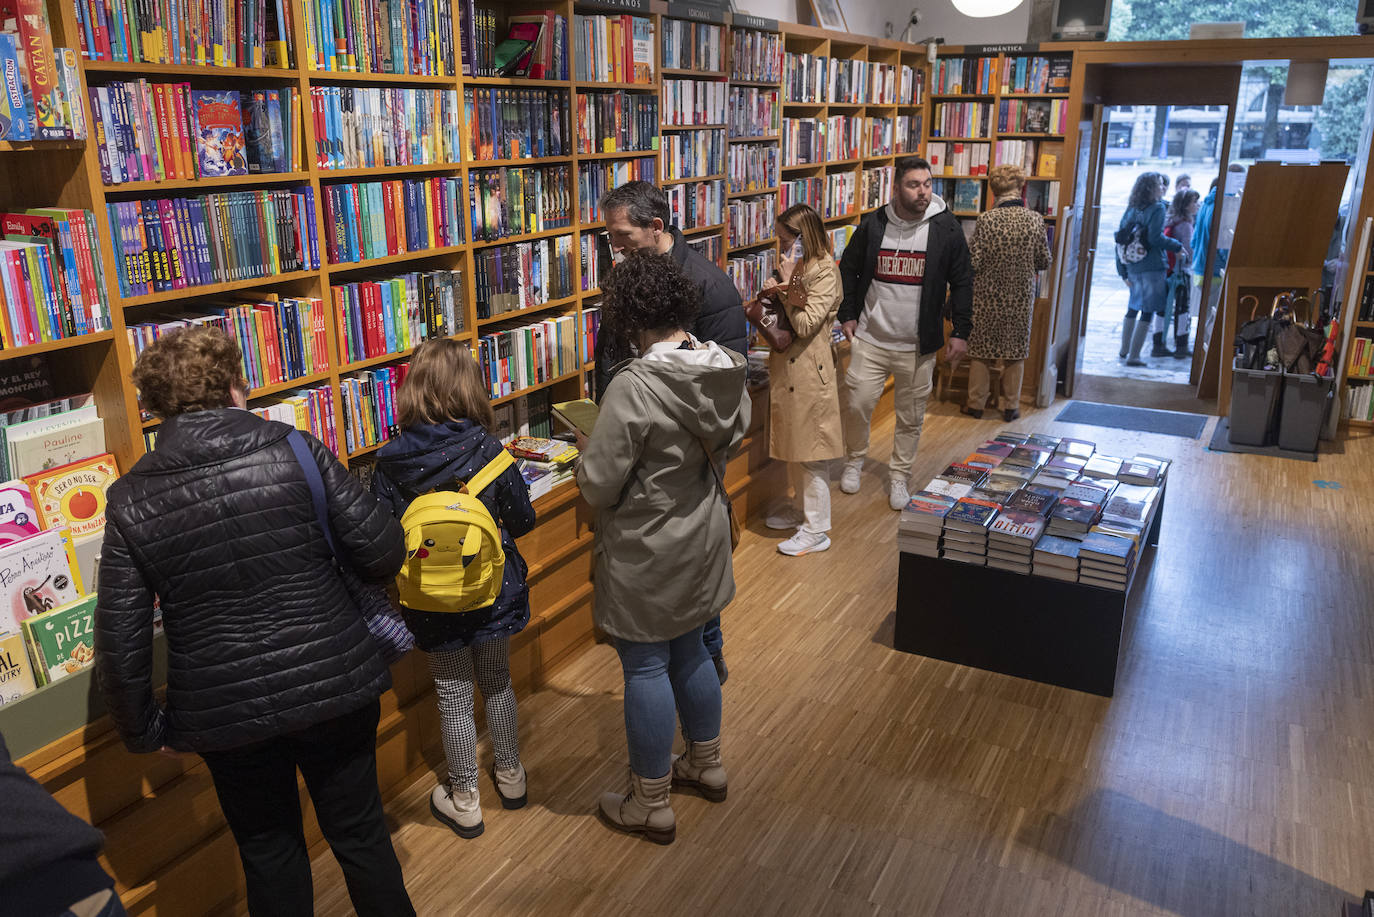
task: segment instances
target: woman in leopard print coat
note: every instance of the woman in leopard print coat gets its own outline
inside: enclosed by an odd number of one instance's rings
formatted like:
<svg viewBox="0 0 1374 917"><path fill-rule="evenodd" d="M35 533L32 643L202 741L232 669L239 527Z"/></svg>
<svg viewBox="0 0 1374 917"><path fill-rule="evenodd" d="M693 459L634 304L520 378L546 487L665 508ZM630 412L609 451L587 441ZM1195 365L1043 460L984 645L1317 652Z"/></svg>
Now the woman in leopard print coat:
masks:
<svg viewBox="0 0 1374 917"><path fill-rule="evenodd" d="M980 418L989 395L989 364L996 359L1004 362L1001 378L1001 406L1006 421L1018 418L1024 359L1028 356L1036 271L1048 269L1050 258L1044 221L1041 215L1025 207L1021 195L1026 173L1018 166L1002 165L989 171L989 183L996 199L993 208L978 216L970 247L974 280L973 330L969 339L968 354L971 359L968 400L962 412Z"/></svg>

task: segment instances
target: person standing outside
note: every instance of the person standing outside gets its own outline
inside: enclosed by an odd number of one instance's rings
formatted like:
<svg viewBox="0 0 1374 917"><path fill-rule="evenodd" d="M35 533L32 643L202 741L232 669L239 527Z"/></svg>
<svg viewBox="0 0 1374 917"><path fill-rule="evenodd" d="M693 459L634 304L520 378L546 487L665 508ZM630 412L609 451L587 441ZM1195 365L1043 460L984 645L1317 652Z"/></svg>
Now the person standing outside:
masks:
<svg viewBox="0 0 1374 917"><path fill-rule="evenodd" d="M1164 330L1153 335L1152 356L1172 356L1178 359L1192 357L1189 347L1190 327L1191 263L1192 259L1191 241L1200 204L1199 193L1189 189L1176 192L1167 214L1164 232L1168 237L1178 240L1184 246L1179 253L1167 253L1167 291ZM1169 327L1173 328L1174 350L1169 351L1163 339Z"/></svg>
<svg viewBox="0 0 1374 917"><path fill-rule="evenodd" d="M681 230L671 223L671 213L664 190L648 182L635 180L619 186L604 194L600 201L614 262L621 263L631 252L644 251L668 255L701 293L700 308L689 331L698 341L713 342L744 357L747 353L747 326L740 295L733 282L718 265L687 244ZM598 335L595 345L595 387L597 401L604 397L615 369L634 354L632 343L608 328ZM705 624L704 639L722 685L729 676L723 656L723 637L719 615Z"/></svg>
<svg viewBox="0 0 1374 917"><path fill-rule="evenodd" d="M850 362L845 378L844 423L847 459L841 477L841 491L851 494L859 492L863 463L868 450L872 412L890 375L894 379L895 431L889 471L889 507L899 512L909 500L908 480L921 433L938 350L944 344L943 317L948 312L954 324L946 356L955 363L965 354L972 329L973 277L968 246L960 224L933 189L929 162L917 156L906 156L896 161L894 194L888 205L864 217L839 260L844 295L838 314L845 337L851 342Z"/></svg>
<svg viewBox="0 0 1374 917"><path fill-rule="evenodd" d="M1147 365L1139 355L1154 316L1162 319L1167 293L1165 252L1179 252L1183 247L1180 242L1164 235L1165 207L1162 201L1164 186L1163 177L1157 172L1145 172L1137 178L1117 231L1118 242L1138 226L1145 251L1141 260L1128 263L1122 260L1119 247L1116 259L1117 272L1129 289L1128 309L1123 324L1120 355L1129 367L1142 367Z"/></svg>
<svg viewBox="0 0 1374 917"><path fill-rule="evenodd" d="M971 261L974 274L973 331L969 341L970 370L967 401L961 413L981 419L990 392L989 362L1003 360L1000 400L1004 419L1007 423L1020 417L1019 405L1025 359L1028 354L1034 302L1035 272L1049 268L1050 256L1043 217L1025 206L1021 194L1025 181L1024 169L1015 165L999 165L990 170L988 177L995 199L993 208L979 215L972 238Z"/></svg>

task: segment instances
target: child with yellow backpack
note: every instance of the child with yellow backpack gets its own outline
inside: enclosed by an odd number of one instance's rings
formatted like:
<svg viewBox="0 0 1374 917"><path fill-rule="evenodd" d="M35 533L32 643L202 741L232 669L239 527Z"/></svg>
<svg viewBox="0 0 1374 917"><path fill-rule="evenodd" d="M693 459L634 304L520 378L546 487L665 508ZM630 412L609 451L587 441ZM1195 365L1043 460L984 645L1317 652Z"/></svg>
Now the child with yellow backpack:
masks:
<svg viewBox="0 0 1374 917"><path fill-rule="evenodd" d="M515 809L526 804L527 780L519 755L516 700L509 673L509 639L529 621L527 568L513 541L533 529L535 516L522 475L498 440L490 434L494 417L477 364L464 343L449 339L427 341L418 348L395 399L400 432L379 451L372 488L401 521L407 537L407 559L397 582L404 618L420 649L427 653L438 696L448 775L431 793L431 812L464 839L476 837L484 830L479 799L473 688L481 688L495 754L494 783L504 808Z"/></svg>

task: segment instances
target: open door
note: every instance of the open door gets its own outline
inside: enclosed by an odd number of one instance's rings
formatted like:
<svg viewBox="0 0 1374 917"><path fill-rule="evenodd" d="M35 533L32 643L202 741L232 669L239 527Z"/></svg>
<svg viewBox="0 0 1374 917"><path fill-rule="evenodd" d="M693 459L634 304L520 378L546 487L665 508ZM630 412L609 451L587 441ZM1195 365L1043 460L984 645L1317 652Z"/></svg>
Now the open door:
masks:
<svg viewBox="0 0 1374 917"><path fill-rule="evenodd" d="M1086 314L1086 305L1096 253L1096 242L1100 212L1101 175L1106 145L1102 124L1103 110L1101 105L1094 107L1092 120L1080 122L1077 150L1076 174L1087 177L1076 185L1073 206L1076 217L1071 226L1066 226L1064 277L1060 287L1062 295L1056 300L1055 333L1055 364L1060 367L1064 397L1072 397L1077 376L1081 366L1081 342Z"/></svg>

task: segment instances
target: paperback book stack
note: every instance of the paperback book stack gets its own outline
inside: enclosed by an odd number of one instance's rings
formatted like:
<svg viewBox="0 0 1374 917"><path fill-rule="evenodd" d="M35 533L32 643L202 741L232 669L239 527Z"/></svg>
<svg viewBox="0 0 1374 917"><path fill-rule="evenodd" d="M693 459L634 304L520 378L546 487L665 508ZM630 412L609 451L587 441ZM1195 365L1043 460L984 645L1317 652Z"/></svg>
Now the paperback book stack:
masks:
<svg viewBox="0 0 1374 917"><path fill-rule="evenodd" d="M1047 514L1055 501L1055 491L1033 485L1024 485L1008 496L1001 510L989 529L988 546L988 566L1028 574L1032 572L1034 548L1047 527Z"/></svg>
<svg viewBox="0 0 1374 917"><path fill-rule="evenodd" d="M946 495L929 491L920 491L913 495L902 512L898 523L897 545L899 551L933 557L940 557L941 535L945 518L956 503L956 499Z"/></svg>

